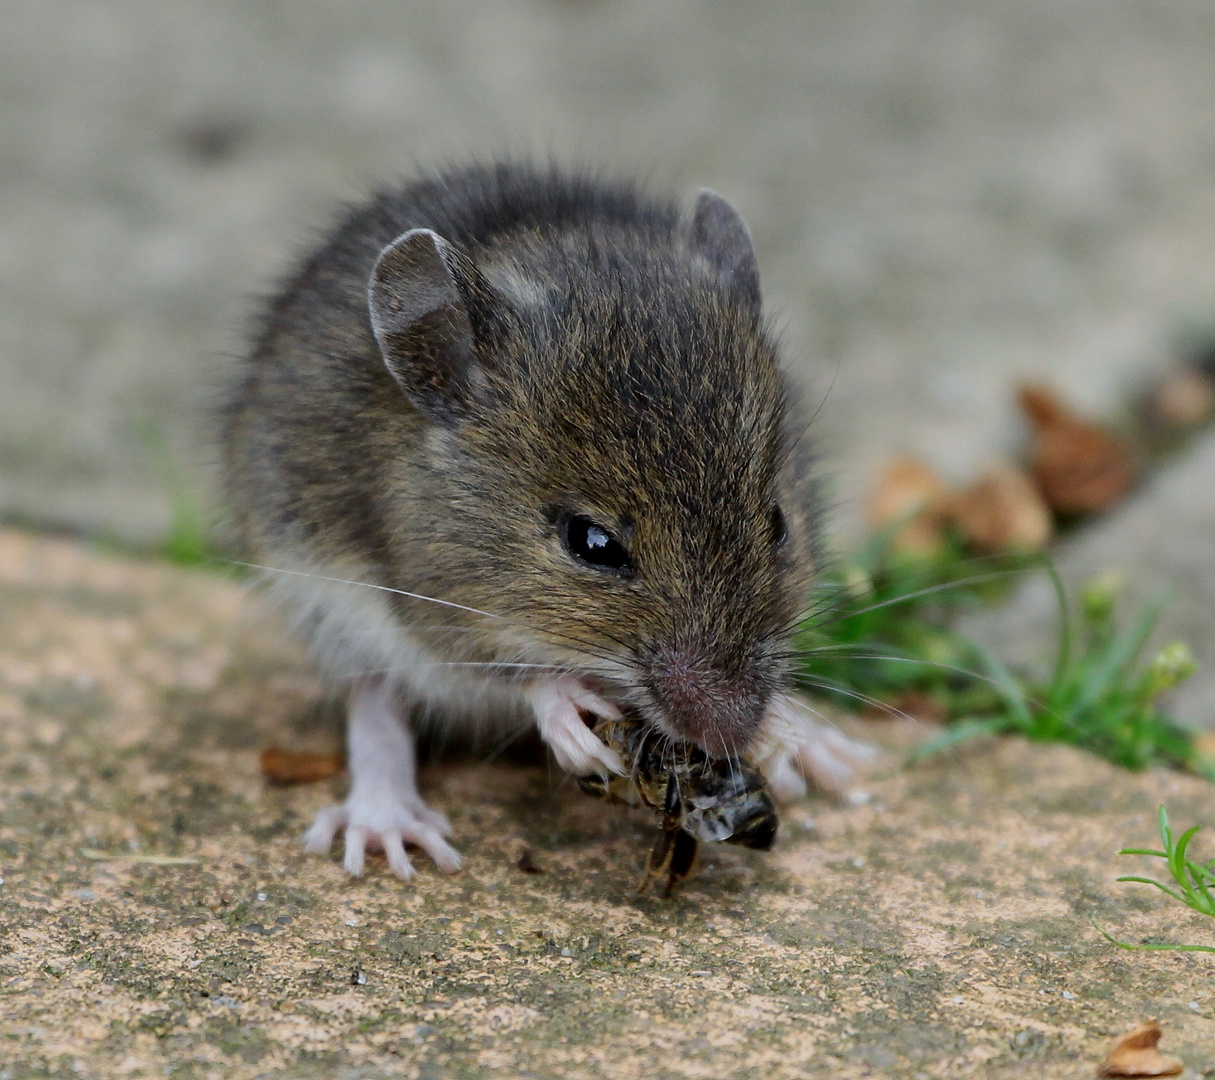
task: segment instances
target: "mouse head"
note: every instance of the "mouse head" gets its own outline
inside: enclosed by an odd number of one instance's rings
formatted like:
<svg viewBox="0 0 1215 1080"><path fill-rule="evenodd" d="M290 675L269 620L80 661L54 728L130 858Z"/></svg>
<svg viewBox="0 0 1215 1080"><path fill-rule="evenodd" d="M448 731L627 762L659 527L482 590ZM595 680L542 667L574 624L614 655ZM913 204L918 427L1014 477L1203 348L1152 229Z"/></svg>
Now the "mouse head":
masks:
<svg viewBox="0 0 1215 1080"><path fill-rule="evenodd" d="M500 652L576 673L630 704L671 735L721 755L745 748L786 674L787 638L808 588L813 538L812 508L805 477L793 460L786 390L761 313L758 273L749 234L736 212L718 196L704 192L690 220L609 221L592 219L549 236L520 232L488 248L461 248L428 230L411 230L382 251L368 286L372 327L387 368L428 426L424 449L430 513L427 557L446 596L504 617L495 629Z"/></svg>

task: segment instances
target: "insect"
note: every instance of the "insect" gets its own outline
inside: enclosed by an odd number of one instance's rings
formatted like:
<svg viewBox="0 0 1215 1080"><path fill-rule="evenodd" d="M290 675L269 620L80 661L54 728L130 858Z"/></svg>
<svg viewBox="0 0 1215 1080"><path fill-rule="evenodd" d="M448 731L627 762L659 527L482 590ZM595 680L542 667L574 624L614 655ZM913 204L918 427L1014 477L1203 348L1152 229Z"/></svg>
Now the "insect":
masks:
<svg viewBox="0 0 1215 1080"><path fill-rule="evenodd" d="M605 778L595 775L578 778L582 790L597 797L635 805L641 803L660 813L662 831L649 856L647 869L639 886L639 894L665 875L664 896L669 896L676 884L691 873L699 843L722 841L758 850L770 850L777 832L778 820L772 798L760 771L745 762L711 758L697 746L673 745L662 733L636 716L627 714L616 720L599 719L592 730L630 766L628 775Z"/></svg>

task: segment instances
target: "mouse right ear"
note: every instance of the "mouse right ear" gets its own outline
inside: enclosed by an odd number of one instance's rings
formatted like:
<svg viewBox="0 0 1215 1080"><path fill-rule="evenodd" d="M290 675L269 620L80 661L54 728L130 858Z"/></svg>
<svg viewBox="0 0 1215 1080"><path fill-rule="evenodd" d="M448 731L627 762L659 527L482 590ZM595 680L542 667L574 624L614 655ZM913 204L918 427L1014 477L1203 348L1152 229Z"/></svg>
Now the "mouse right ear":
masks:
<svg viewBox="0 0 1215 1080"><path fill-rule="evenodd" d="M371 326L386 366L411 402L425 415L438 422L450 425L459 417L476 373L474 338L465 296L457 282L468 277L471 268L454 248L432 230L420 228L404 233L381 252L369 278L368 297Z"/></svg>

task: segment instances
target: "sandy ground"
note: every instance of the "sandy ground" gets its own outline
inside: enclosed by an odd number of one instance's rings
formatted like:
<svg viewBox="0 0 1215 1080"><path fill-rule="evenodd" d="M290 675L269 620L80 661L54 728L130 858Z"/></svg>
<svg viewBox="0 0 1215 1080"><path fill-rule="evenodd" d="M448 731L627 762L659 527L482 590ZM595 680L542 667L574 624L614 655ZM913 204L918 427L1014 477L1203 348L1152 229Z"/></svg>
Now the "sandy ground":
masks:
<svg viewBox="0 0 1215 1080"><path fill-rule="evenodd" d="M1113 853L1123 844L1151 845L1158 802L1181 824L1209 820L1210 785L1173 773L1128 774L1067 748L988 742L906 769L900 755L924 733L876 723L863 732L887 748L884 766L842 800L818 797L786 809L772 854L712 849L684 890L668 901L634 893L654 827L648 816L595 803L539 761L440 760L423 772L424 792L451 817L467 869L446 878L419 855L417 878L403 884L374 858L363 881L347 881L334 857L306 857L298 840L312 812L341 793L342 780L273 789L258 774L263 746L334 747L333 716L297 654L225 577L107 556L77 545L7 530L0 541L0 1077L426 1077L879 1077L1090 1078L1111 1037L1154 1016L1193 1077L1215 1074L1215 1000L1209 955L1120 952L1097 935L1092 919L1125 940L1215 942L1215 926L1144 887L1114 883L1117 874L1156 868ZM514 860L526 844L540 873L522 873Z"/></svg>

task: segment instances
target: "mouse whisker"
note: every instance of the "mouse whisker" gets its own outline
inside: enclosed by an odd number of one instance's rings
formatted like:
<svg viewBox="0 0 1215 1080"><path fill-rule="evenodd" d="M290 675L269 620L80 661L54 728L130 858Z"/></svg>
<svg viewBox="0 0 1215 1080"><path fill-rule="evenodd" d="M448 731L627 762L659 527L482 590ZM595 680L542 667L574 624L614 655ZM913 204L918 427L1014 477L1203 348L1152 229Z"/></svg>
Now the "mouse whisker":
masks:
<svg viewBox="0 0 1215 1080"><path fill-rule="evenodd" d="M524 621L449 600L378 584L299 570L283 568L231 559L223 559L226 563L260 571L308 578L338 584L370 589L451 608L514 625L527 630L535 630ZM551 638L585 656L611 663L617 663L619 659L599 650L594 644L567 632L555 632L550 630L546 632ZM628 652L628 644L613 635L605 633L605 637ZM464 628L471 632L478 628ZM453 630L459 628L435 628Z"/></svg>
<svg viewBox="0 0 1215 1080"><path fill-rule="evenodd" d="M223 559L229 564L255 570L302 577L334 583L371 589L401 596L410 599L420 600L455 609L492 619L510 621L504 616L455 602L378 584L337 577L305 571L277 567L231 559Z"/></svg>
<svg viewBox="0 0 1215 1080"><path fill-rule="evenodd" d="M880 711L887 716L896 717L921 723L919 719L889 703L831 680L803 679L798 681L800 687L830 691L853 699ZM803 702L803 706L818 715L822 715Z"/></svg>

